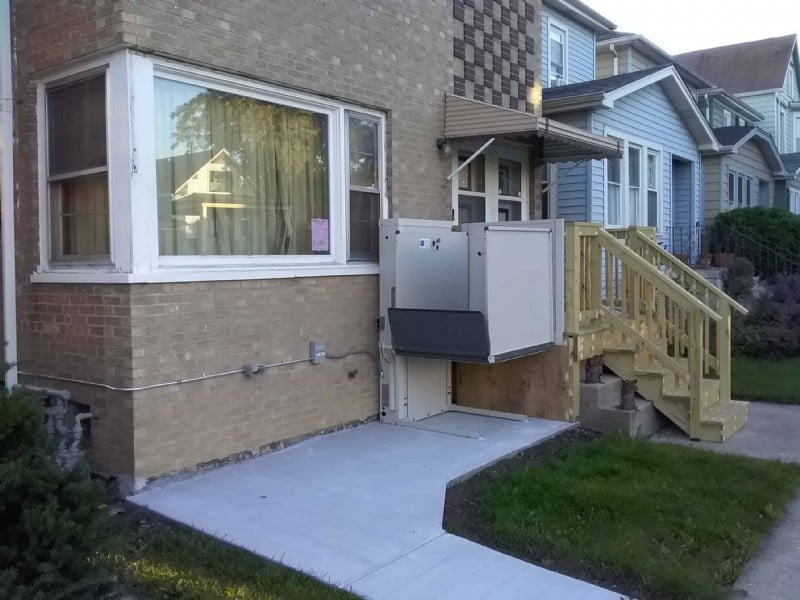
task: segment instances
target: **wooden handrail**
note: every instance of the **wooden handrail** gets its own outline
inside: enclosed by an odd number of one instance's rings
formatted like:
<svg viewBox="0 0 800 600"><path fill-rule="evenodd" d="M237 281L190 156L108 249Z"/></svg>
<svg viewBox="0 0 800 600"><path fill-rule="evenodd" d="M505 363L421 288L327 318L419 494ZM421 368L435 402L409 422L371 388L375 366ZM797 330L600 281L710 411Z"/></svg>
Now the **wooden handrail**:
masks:
<svg viewBox="0 0 800 600"><path fill-rule="evenodd" d="M601 314L604 319L608 321L611 325L624 333L626 337L632 338L638 344L644 346L653 357L676 374L688 380L690 376L689 369L679 363L650 340L635 330L626 322L607 308L604 307Z"/></svg>
<svg viewBox="0 0 800 600"><path fill-rule="evenodd" d="M635 227L628 230L636 238L637 242L644 244L651 251L657 254L662 261L667 262L677 271L682 273L685 277L691 279L692 283L703 289L704 293L715 296L720 301L726 302L734 309L744 315L748 314L748 309L742 305L723 291L709 282L707 280L663 248L651 238Z"/></svg>
<svg viewBox="0 0 800 600"><path fill-rule="evenodd" d="M606 231L599 225L590 223L569 223L567 227L567 333L578 336L596 330L583 328L598 319L606 323L614 333L608 340L627 340L674 376L676 386L686 386L689 396L688 433L695 439L701 434L701 408L703 400L703 379L716 372L720 380L720 400L729 394L730 358L730 318L732 305L724 294L691 284L691 291L662 272L661 264L672 273L683 266L673 266L672 257L651 252L650 233L634 229ZM691 292L702 294L699 298Z"/></svg>
<svg viewBox="0 0 800 600"><path fill-rule="evenodd" d="M672 296L676 296L680 305L687 310L698 310L717 323L723 319L720 315L681 286L670 279L664 277L662 273L648 261L603 229L598 229L597 237L611 247L612 253L616 253L625 259L628 267L633 267L639 275L656 288L663 288Z"/></svg>

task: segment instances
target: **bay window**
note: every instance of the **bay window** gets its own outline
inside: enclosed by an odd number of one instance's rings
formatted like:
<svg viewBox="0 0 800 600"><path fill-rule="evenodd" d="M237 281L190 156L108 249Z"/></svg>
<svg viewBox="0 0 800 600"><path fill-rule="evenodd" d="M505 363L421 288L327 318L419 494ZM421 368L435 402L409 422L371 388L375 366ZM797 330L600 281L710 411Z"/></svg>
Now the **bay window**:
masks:
<svg viewBox="0 0 800 600"><path fill-rule="evenodd" d="M379 219L386 215L383 113L261 83L123 51L80 72L40 84L40 157L46 173L40 200L44 252L35 280L121 281L126 282L249 278L377 272Z"/></svg>

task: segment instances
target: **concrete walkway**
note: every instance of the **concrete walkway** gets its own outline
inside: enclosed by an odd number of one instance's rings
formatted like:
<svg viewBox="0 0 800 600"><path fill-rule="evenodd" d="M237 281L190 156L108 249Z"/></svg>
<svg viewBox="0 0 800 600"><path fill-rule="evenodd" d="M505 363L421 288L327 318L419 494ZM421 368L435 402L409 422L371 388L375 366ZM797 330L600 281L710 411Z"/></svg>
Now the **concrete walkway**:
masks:
<svg viewBox="0 0 800 600"><path fill-rule="evenodd" d="M284 450L171 483L133 496L130 500L170 518L375 600L413 599L455 599L620 600L620 595L507 556L441 530L446 484L540 442L570 427L565 423L533 419L521 422L448 412L427 423L447 433L377 423L314 438Z"/></svg>
<svg viewBox="0 0 800 600"><path fill-rule="evenodd" d="M757 554L747 565L734 586L733 598L748 598L760 600L784 600L800 597L800 492L790 503L785 514L762 544ZM800 463L800 406L777 405L754 402L750 404L748 424L725 443L717 444L710 442L691 442L680 431L668 429L654 436L652 440L695 446L718 452L736 454L760 458Z"/></svg>

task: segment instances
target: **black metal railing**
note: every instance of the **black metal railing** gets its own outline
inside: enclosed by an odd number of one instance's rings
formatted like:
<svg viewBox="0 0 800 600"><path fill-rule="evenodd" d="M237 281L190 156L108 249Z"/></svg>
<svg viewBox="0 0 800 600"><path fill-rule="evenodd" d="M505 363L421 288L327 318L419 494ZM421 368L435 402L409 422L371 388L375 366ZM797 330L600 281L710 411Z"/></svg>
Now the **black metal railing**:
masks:
<svg viewBox="0 0 800 600"><path fill-rule="evenodd" d="M677 226L669 229L669 237L672 247L671 252L691 266L696 267L710 266L729 267L736 257L743 257L753 262L756 275L771 276L780 273L800 273L800 256L784 249L779 248L761 239L755 234L728 226L723 227L717 226L698 226Z"/></svg>

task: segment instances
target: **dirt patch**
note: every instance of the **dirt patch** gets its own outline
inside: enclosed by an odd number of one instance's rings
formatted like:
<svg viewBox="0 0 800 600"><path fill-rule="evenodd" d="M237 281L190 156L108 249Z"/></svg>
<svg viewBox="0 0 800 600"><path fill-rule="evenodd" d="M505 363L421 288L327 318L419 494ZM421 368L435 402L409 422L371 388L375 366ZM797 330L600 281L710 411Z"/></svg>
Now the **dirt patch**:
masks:
<svg viewBox="0 0 800 600"><path fill-rule="evenodd" d="M656 600L650 591L647 597L640 582L633 576L579 561L564 558L540 548L530 547L523 552L506 547L492 532L481 515L481 502L485 492L495 479L507 472L523 466L542 465L551 458L558 456L565 449L576 444L583 444L597 438L600 434L577 428L567 431L527 450L514 457L495 464L472 477L449 488L446 495L443 526L446 531L473 541L528 562L620 593L635 598L648 598Z"/></svg>

